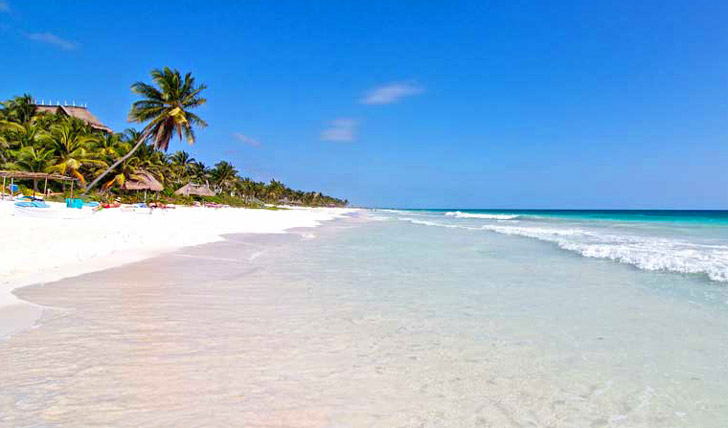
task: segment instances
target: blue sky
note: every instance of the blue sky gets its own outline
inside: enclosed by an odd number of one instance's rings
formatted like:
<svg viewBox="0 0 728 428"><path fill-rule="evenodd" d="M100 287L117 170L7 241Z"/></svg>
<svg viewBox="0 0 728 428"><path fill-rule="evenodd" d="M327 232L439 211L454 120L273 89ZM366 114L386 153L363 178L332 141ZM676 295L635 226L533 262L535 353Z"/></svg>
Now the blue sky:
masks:
<svg viewBox="0 0 728 428"><path fill-rule="evenodd" d="M134 97L128 87L135 81L146 80L151 68L167 66L190 72L207 85L208 104L198 111L209 123L192 148L175 140L170 150L184 149L208 164L226 158L253 179L278 178L296 188L324 191L362 205L396 207L539 208L728 208L728 3L715 1L552 1L305 1L105 2L0 0L0 98L28 92L39 99L86 103L100 119L118 131L127 127L126 115Z"/></svg>

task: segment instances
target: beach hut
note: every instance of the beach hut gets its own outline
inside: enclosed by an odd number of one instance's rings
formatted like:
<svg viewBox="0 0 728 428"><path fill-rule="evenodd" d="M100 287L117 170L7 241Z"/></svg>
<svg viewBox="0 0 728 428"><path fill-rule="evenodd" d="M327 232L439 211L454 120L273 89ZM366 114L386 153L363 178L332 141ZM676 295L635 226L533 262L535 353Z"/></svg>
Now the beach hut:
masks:
<svg viewBox="0 0 728 428"><path fill-rule="evenodd" d="M8 181L10 181L11 187L14 183L14 180L17 179L21 180L26 179L33 180L34 184L34 192L38 181L43 180L44 182L44 189L43 194L47 196L47 188L48 180L60 181L64 183L69 182L71 183L71 198L73 198L74 183L80 180L74 177L70 177L58 174L54 174L38 172L16 171L1 170L0 173L0 177L2 177L2 188L0 192L0 196L4 199Z"/></svg>
<svg viewBox="0 0 728 428"><path fill-rule="evenodd" d="M215 196L215 192L214 192L208 187L204 185L200 185L189 183L188 184L179 189L174 193L178 195L189 196L193 195L198 196Z"/></svg>
<svg viewBox="0 0 728 428"><path fill-rule="evenodd" d="M126 180L122 187L125 190L137 190L135 191L144 190L145 192L145 202L146 200L146 191L149 190L156 192L162 191L164 187L151 173L145 170L139 170L133 174L133 179Z"/></svg>

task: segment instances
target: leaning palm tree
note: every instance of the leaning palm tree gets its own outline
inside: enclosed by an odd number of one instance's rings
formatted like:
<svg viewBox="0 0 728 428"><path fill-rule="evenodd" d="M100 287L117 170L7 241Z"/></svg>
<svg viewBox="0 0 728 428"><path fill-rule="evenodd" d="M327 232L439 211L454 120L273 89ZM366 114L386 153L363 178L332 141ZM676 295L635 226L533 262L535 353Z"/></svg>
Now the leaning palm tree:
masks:
<svg viewBox="0 0 728 428"><path fill-rule="evenodd" d="M183 137L192 145L195 141L195 134L193 126L206 127L206 122L190 111L206 102L200 94L207 86L203 84L196 85L194 77L188 72L183 78L179 71L166 67L162 70L156 69L151 72L153 82L157 87L141 82L134 83L131 88L134 93L140 95L142 99L134 102L129 113L129 122L147 123L133 148L101 174L87 187L86 192L91 189L106 175L134 153L138 148L148 140L157 149L166 151L172 138L176 134L181 141Z"/></svg>

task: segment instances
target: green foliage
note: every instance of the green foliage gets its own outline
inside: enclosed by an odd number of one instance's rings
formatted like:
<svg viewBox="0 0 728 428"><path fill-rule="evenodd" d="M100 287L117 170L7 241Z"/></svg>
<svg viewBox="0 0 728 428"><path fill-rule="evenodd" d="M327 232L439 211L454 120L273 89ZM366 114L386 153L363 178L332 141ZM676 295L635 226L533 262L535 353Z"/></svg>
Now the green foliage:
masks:
<svg viewBox="0 0 728 428"><path fill-rule="evenodd" d="M211 169L182 150L167 156L164 152L172 135L184 136L188 141L194 141L193 125L203 127L207 124L188 110L206 102L199 94L206 86L197 84L189 74L182 77L177 71L166 68L152 72L154 82L160 89L138 82L133 85L133 90L145 99L135 102L130 113L130 120L141 122L149 121L148 129L152 129L151 137L133 151L143 134L132 128L120 133L104 133L73 117L38 112L29 95L19 96L0 104L0 168L37 172L51 172L78 178L82 183L99 178L107 167L124 158L101 182L96 194L88 195L94 200L109 201L119 197L125 202L138 201L143 193L124 190L124 183L140 179L141 171L150 174L164 185L165 189L158 194L147 193L148 199L166 203L189 204L195 201L215 203L226 205L264 208L271 204L287 204L307 206L345 206L347 201L324 195L319 192L305 192L291 189L280 181L260 182L241 176L235 166L224 160L217 162ZM175 195L174 191L189 183L207 186L217 194L213 197L192 197ZM26 192L37 191L39 183L28 181L20 187ZM49 182L49 190L54 193L63 190L61 183Z"/></svg>

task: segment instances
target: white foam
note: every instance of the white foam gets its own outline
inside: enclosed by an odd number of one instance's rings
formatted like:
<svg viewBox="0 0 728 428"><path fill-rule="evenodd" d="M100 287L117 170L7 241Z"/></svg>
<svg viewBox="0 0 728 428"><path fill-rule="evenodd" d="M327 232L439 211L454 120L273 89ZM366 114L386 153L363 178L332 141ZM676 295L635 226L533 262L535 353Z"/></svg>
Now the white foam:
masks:
<svg viewBox="0 0 728 428"><path fill-rule="evenodd" d="M454 217L459 218L476 218L480 219L501 220L509 220L514 219L519 217L519 215L511 214L496 214L474 213L465 213L458 211L452 212L446 212L445 215Z"/></svg>
<svg viewBox="0 0 728 428"><path fill-rule="evenodd" d="M728 246L722 245L696 243L673 238L651 237L592 230L578 227L540 226L490 224L476 228L408 218L399 219L420 225L471 230L484 230L503 234L527 237L554 243L560 248L575 252L585 257L611 260L632 265L644 270L655 271L666 271L687 274L701 274L716 282L728 282Z"/></svg>
<svg viewBox="0 0 728 428"><path fill-rule="evenodd" d="M399 220L406 221L415 224L427 226L432 226L448 228L459 228L464 229L479 230L476 228L469 228L456 225L445 224L439 223L423 220L418 220L413 218L409 218L405 217L406 218L399 218Z"/></svg>
<svg viewBox="0 0 728 428"><path fill-rule="evenodd" d="M554 227L550 228L542 227L487 225L481 229L511 235L518 235L555 243L561 248L578 253L584 257L608 259L633 265L644 270L657 271L661 270L689 274L704 274L713 281L728 282L728 246L699 244L672 238L649 237L632 235L619 235L576 228L566 229Z"/></svg>

